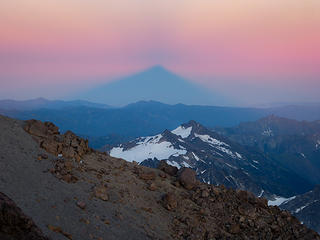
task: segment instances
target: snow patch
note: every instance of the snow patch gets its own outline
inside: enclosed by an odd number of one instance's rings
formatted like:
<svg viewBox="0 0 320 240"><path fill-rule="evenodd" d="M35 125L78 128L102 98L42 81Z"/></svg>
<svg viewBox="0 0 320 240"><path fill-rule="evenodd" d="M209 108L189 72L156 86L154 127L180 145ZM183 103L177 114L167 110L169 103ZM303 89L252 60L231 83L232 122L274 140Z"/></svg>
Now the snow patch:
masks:
<svg viewBox="0 0 320 240"><path fill-rule="evenodd" d="M262 132L263 137L264 136L273 136L274 135L272 130L269 128L265 130Z"/></svg>
<svg viewBox="0 0 320 240"><path fill-rule="evenodd" d="M181 167L177 162L173 161L171 161L167 160L167 162L166 160L167 164L178 168L179 170Z"/></svg>
<svg viewBox="0 0 320 240"><path fill-rule="evenodd" d="M237 169L238 168L230 164L226 163L224 164L226 165L233 169Z"/></svg>
<svg viewBox="0 0 320 240"><path fill-rule="evenodd" d="M192 127L184 128L183 126L179 126L179 127L171 131L174 134L178 136L181 136L182 138L186 138L190 136L192 129Z"/></svg>
<svg viewBox="0 0 320 240"><path fill-rule="evenodd" d="M252 164L250 164L251 166L258 170L260 168L257 167Z"/></svg>
<svg viewBox="0 0 320 240"><path fill-rule="evenodd" d="M269 206L278 206L282 204L286 203L296 198L296 196L290 197L291 198L286 198L278 196L274 198L276 199L274 200L269 200L268 203Z"/></svg>
<svg viewBox="0 0 320 240"><path fill-rule="evenodd" d="M185 161L181 163L184 167L189 168L191 168L191 166L187 163Z"/></svg>
<svg viewBox="0 0 320 240"><path fill-rule="evenodd" d="M200 135L195 133L195 137L201 138L200 139L204 142L211 144L209 145L214 145L223 146L230 147L229 145L223 142L213 138L208 135Z"/></svg>
<svg viewBox="0 0 320 240"><path fill-rule="evenodd" d="M295 212L296 213L300 212L302 210L312 204L318 201L319 200L314 200L313 202L309 203L308 203L305 205L301 207L296 209Z"/></svg>
<svg viewBox="0 0 320 240"><path fill-rule="evenodd" d="M233 158L237 158L237 155L235 154L230 150L224 147L218 146L215 147L215 148L222 152L223 152L229 155Z"/></svg>
<svg viewBox="0 0 320 240"><path fill-rule="evenodd" d="M200 160L198 156L194 153L192 152L193 155L197 162L198 161Z"/></svg>
<svg viewBox="0 0 320 240"><path fill-rule="evenodd" d="M186 150L187 149L183 146L179 145L180 149L182 149Z"/></svg>
<svg viewBox="0 0 320 240"><path fill-rule="evenodd" d="M262 189L260 194L258 196L259 198L263 196L264 190Z"/></svg>
<svg viewBox="0 0 320 240"><path fill-rule="evenodd" d="M162 135L156 135L158 136L151 137L141 138L137 145L131 148L126 150L122 147L116 147L112 148L110 152L110 156L124 159L127 161L131 162L135 161L139 163L147 159L152 158L150 159L156 158L159 160L167 159L171 156L178 156L183 155L187 153L187 151L182 149L175 149L170 142L165 141L161 142L160 141Z"/></svg>

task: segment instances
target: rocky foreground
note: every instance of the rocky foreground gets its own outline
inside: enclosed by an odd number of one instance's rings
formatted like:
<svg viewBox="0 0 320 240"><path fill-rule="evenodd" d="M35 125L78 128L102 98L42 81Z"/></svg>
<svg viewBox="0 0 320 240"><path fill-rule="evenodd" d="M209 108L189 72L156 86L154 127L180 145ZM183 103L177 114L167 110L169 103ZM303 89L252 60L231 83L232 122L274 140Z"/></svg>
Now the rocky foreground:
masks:
<svg viewBox="0 0 320 240"><path fill-rule="evenodd" d="M44 123L34 120L23 122L0 116L0 171L0 191L12 199L23 212L17 211L20 216L28 215L40 229L35 232L43 233L52 239L97 239L263 239L320 239L319 235L303 225L287 211L282 211L277 207L268 207L265 199L256 198L253 194L243 191L238 191L201 183L195 177L195 172L187 168L177 169L162 162L157 170L124 161L90 149L87 142L70 132L59 134L59 129L51 123ZM12 225L1 205L0 218L1 223L0 234L1 239L23 239L1 226ZM27 231L37 228L31 224ZM16 226L19 230L24 231L23 226ZM24 239L42 239L30 237Z"/></svg>

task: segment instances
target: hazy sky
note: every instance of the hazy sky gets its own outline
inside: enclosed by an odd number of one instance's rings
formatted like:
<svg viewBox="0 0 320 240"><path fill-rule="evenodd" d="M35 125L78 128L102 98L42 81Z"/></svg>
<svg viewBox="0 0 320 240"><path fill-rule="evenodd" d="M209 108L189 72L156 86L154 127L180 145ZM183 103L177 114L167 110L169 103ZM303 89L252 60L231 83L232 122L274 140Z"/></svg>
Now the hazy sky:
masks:
<svg viewBox="0 0 320 240"><path fill-rule="evenodd" d="M312 0L163 0L159 1L139 0L2 0L0 4L0 98L15 98L19 99L42 96L52 98L61 98L79 89L148 68L153 65L158 64L222 93L245 103L280 101L320 101L320 0Z"/></svg>

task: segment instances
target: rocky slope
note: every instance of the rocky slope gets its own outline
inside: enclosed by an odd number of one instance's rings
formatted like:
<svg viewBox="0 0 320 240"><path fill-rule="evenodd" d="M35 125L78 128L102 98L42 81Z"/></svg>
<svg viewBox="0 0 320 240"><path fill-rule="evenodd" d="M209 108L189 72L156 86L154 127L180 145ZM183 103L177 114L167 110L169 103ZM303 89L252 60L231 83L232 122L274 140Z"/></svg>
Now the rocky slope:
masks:
<svg viewBox="0 0 320 240"><path fill-rule="evenodd" d="M30 218L26 216L16 204L4 194L0 192L0 239L5 240L48 240Z"/></svg>
<svg viewBox="0 0 320 240"><path fill-rule="evenodd" d="M288 212L282 211L277 207L268 207L266 199L260 199L245 191L235 191L222 186L218 187L199 182L195 178L195 172L190 169L182 168L177 172L170 166L162 162L161 169L152 169L111 157L88 148L86 142L71 133L61 135L53 124L34 121L22 122L0 116L0 170L0 190L10 197L27 215L32 217L35 223L45 234L53 239L97 239L243 239L320 239L319 235L304 226Z"/></svg>
<svg viewBox="0 0 320 240"><path fill-rule="evenodd" d="M155 136L143 137L137 139L114 147L110 150L110 155L116 157L120 157L131 162L135 161L143 165L151 167L156 167L160 160L165 160L170 164L179 168L184 167L190 167L196 171L198 179L204 182L215 185L222 184L228 187L247 190L252 192L257 196L271 196L273 194L284 196L290 196L310 190L313 186L296 174L292 173L273 161L258 150L249 150L234 142L206 128L194 121L183 124L171 132L167 130L162 133Z"/></svg>
<svg viewBox="0 0 320 240"><path fill-rule="evenodd" d="M289 211L307 226L317 231L318 232L320 232L320 187L318 184L313 190L301 195L296 196L292 199L289 201L287 201L279 206L281 208Z"/></svg>

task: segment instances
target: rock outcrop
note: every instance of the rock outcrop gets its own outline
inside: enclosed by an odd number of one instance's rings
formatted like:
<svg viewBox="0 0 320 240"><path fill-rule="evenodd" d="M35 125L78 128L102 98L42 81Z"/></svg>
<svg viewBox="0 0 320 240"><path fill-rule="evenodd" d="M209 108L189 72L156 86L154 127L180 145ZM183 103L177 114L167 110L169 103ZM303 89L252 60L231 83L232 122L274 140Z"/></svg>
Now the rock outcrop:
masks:
<svg viewBox="0 0 320 240"><path fill-rule="evenodd" d="M92 150L88 147L88 141L80 138L70 131L68 131L64 134L61 135L59 132L59 128L50 122L43 122L36 120L27 120L24 126L24 130L33 136L39 144L41 148L45 149L47 152L52 154L56 156L60 156L69 159L74 159L79 162L83 156Z"/></svg>

